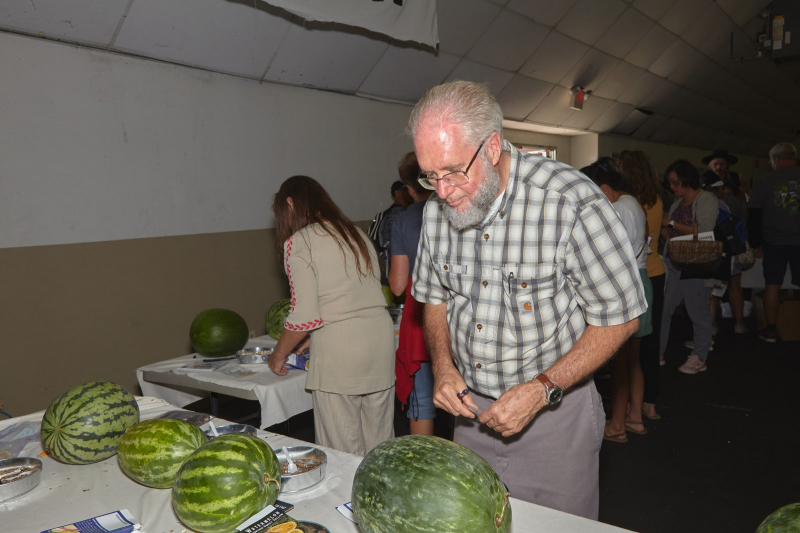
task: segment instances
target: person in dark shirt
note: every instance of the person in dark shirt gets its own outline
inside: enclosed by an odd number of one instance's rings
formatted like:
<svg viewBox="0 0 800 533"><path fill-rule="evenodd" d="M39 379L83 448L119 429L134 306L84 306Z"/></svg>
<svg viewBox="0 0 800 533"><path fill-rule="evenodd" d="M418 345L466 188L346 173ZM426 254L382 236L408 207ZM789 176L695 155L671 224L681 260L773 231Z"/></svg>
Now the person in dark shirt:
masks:
<svg viewBox="0 0 800 533"><path fill-rule="evenodd" d="M391 244L392 226L395 220L407 207L414 202L406 186L400 181L395 181L391 187L391 194L394 201L392 205L384 211L376 214L368 230L368 235L373 241L378 251L381 274L380 278L382 285L388 285L388 275L390 267L391 253Z"/></svg>
<svg viewBox="0 0 800 533"><path fill-rule="evenodd" d="M780 288L786 273L787 264L791 267L793 285L800 286L800 199L798 195L798 185L800 181L800 170L797 159L797 151L794 145L786 142L775 144L769 153L770 163L774 171L759 180L756 184L748 203L748 228L750 243L755 249L756 257L763 257L763 269L765 284L763 299L767 325L758 335L763 341L774 343L778 338L776 325L779 306Z"/></svg>

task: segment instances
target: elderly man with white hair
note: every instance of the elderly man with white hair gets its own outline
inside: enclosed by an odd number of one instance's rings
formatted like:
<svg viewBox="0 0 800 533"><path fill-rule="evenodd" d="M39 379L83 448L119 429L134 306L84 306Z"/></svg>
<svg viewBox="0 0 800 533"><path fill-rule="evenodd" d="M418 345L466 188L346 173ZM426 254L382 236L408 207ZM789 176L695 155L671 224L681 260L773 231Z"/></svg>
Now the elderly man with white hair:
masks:
<svg viewBox="0 0 800 533"><path fill-rule="evenodd" d="M780 287L785 276L787 265L791 267L793 285L800 285L800 199L798 195L798 184L800 184L800 172L796 147L786 141L773 146L769 153L770 163L774 171L757 182L748 203L749 214L748 225L750 243L756 250L757 257L763 257L763 272L766 285L763 298L767 327L758 334L762 340L772 343L777 342L778 336L776 325L779 306Z"/></svg>
<svg viewBox="0 0 800 533"><path fill-rule="evenodd" d="M647 308L633 250L623 225L606 196L585 175L562 163L520 152L503 137L501 108L484 84L456 81L429 89L413 110L408 125L421 171L420 184L439 193L427 202L414 274L413 297L424 304L424 328L432 360L435 405L457 416L454 440L481 455L498 473L514 497L597 520L599 507L599 451L604 431L603 406L590 375L638 328L638 318Z"/></svg>

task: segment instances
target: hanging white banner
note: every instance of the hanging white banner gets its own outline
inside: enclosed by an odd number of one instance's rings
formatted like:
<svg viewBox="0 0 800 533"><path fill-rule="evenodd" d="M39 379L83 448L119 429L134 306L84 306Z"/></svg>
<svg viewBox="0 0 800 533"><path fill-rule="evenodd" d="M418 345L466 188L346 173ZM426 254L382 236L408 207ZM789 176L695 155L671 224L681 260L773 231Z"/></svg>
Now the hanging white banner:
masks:
<svg viewBox="0 0 800 533"><path fill-rule="evenodd" d="M286 10L307 20L325 22L334 22L362 28L383 34L402 41L414 41L436 48L439 41L435 0L263 0L267 3Z"/></svg>

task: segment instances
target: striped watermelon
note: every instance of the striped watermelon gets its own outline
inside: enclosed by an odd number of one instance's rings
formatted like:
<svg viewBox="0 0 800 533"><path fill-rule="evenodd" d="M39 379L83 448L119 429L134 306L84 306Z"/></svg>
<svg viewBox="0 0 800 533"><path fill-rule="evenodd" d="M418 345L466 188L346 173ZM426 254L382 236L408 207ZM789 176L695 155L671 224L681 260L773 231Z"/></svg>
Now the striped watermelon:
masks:
<svg viewBox="0 0 800 533"><path fill-rule="evenodd" d="M168 488L172 486L179 469L187 457L208 440L205 435L197 426L183 420L163 419L155 419L139 423L128 429L119 442L118 455L119 465L123 472L137 482L146 486L157 488Z"/></svg>
<svg viewBox="0 0 800 533"><path fill-rule="evenodd" d="M782 507L771 514L760 524L755 533L797 533L800 529L800 503L794 503Z"/></svg>
<svg viewBox="0 0 800 533"><path fill-rule="evenodd" d="M412 435L386 441L371 450L358 467L353 482L351 498L354 514L363 533L406 533L459 532L506 533L510 531L512 514L506 487L487 462L475 453L461 445L434 436Z"/></svg>
<svg viewBox="0 0 800 533"><path fill-rule="evenodd" d="M265 330L270 336L276 339L280 338L284 328L284 324L291 310L291 299L283 299L273 304L268 311L265 317Z"/></svg>
<svg viewBox="0 0 800 533"><path fill-rule="evenodd" d="M103 460L116 454L119 441L127 428L131 427L139 421L139 409L135 399L126 389L114 383L97 381L88 383L72 388L53 401L44 414L41 427L41 436L44 448L54 459L67 464L89 464Z"/></svg>
<svg viewBox="0 0 800 533"><path fill-rule="evenodd" d="M199 448L182 465L177 475L172 491L172 503L176 514L182 523L199 533L222 533L233 532L237 526L265 507L274 503L280 490L280 466L274 452L265 442L254 436L234 434L217 437Z"/></svg>

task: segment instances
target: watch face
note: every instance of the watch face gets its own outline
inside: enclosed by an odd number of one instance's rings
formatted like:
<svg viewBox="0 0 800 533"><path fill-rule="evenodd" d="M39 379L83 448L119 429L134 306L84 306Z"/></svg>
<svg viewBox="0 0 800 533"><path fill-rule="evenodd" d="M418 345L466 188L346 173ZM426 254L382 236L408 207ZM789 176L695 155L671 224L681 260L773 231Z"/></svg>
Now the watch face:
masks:
<svg viewBox="0 0 800 533"><path fill-rule="evenodd" d="M563 396L563 390L557 387L550 392L548 400L550 404L556 404L561 401Z"/></svg>

